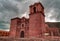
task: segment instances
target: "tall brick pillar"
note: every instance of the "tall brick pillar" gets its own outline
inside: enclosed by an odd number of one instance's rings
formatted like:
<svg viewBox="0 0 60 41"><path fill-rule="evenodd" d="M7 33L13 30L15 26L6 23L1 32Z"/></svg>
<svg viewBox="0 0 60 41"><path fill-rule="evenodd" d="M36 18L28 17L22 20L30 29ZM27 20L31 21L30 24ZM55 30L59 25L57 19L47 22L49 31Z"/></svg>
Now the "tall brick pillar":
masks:
<svg viewBox="0 0 60 41"><path fill-rule="evenodd" d="M16 37L17 34L20 35L16 32L18 27L18 21L21 19L17 17L12 19L11 20L10 29L10 33L9 37L14 37L12 38ZM17 35L17 37L18 37L18 36Z"/></svg>
<svg viewBox="0 0 60 41"><path fill-rule="evenodd" d="M29 23L29 37L32 38L38 38L44 35L45 29L45 17L44 12L44 8L40 2L39 3L35 3L35 4L30 6L30 11L29 18L30 16Z"/></svg>

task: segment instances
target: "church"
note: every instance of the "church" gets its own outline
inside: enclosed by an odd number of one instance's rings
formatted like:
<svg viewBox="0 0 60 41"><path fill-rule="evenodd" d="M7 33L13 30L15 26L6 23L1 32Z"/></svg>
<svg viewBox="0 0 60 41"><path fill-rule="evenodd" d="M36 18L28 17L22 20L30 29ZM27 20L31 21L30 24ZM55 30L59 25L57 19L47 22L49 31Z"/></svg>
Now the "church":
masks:
<svg viewBox="0 0 60 41"><path fill-rule="evenodd" d="M49 37L60 37L60 22L45 22L45 17L44 10L44 6L39 2L35 3L34 4L29 6L29 18L21 17L23 18L16 17L11 19L10 27L10 31L9 32L5 31L1 30L3 31L0 30L0 37L5 37L18 38L36 38Z"/></svg>
<svg viewBox="0 0 60 41"><path fill-rule="evenodd" d="M60 28L57 28L57 26L55 26L56 23L45 22L45 18L44 9L43 5L39 2L38 3L34 3L34 4L29 6L29 18L21 17L23 18L16 17L11 19L10 29L8 37L9 35L9 37L18 38L39 38L49 36L60 36L60 30L59 32Z"/></svg>

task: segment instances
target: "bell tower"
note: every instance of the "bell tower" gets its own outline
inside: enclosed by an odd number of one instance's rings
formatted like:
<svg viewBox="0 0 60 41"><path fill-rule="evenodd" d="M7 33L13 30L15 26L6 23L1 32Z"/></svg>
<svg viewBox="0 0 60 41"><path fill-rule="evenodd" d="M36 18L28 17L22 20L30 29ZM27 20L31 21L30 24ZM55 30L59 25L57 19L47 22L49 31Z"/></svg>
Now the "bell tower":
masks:
<svg viewBox="0 0 60 41"><path fill-rule="evenodd" d="M29 34L30 38L34 38L32 37L38 38L44 35L45 31L45 17L44 12L44 8L40 2L36 3L32 5L30 5L29 9L30 7L30 10L29 19L30 17L29 22Z"/></svg>

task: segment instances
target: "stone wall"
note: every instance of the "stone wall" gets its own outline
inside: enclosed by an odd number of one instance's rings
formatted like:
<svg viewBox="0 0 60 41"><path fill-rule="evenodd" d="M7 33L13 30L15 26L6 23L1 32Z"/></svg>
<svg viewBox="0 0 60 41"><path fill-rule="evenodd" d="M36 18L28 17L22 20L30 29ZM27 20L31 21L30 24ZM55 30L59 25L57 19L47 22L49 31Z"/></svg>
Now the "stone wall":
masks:
<svg viewBox="0 0 60 41"><path fill-rule="evenodd" d="M60 38L52 39L40 38L0 38L0 41L60 41Z"/></svg>

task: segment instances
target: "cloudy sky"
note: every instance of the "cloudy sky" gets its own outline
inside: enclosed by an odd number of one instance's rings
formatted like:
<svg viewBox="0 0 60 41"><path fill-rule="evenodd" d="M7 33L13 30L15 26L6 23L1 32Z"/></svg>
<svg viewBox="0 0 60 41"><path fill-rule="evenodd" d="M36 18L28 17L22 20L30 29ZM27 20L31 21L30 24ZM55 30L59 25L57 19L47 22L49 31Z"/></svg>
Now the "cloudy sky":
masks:
<svg viewBox="0 0 60 41"><path fill-rule="evenodd" d="M16 16L20 17L24 16L28 18L29 11L29 7L30 5L35 3L36 2L41 2L43 5L45 9L45 17L46 15L45 19L47 19L44 21L49 22L59 22L60 20L60 0L0 0L0 30L9 30L10 24L10 19L16 17Z"/></svg>

